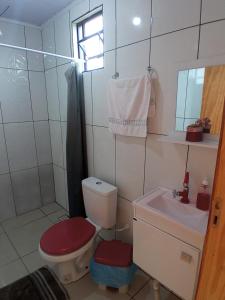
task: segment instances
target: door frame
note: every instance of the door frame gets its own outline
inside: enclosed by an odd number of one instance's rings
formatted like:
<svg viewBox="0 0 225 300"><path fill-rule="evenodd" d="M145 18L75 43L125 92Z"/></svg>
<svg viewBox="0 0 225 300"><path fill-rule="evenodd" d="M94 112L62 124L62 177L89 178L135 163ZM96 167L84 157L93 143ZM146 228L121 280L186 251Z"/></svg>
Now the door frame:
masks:
<svg viewBox="0 0 225 300"><path fill-rule="evenodd" d="M208 225L200 270L198 285L195 300L225 300L225 104L224 106L219 145L217 157L216 167L213 186L211 206Z"/></svg>

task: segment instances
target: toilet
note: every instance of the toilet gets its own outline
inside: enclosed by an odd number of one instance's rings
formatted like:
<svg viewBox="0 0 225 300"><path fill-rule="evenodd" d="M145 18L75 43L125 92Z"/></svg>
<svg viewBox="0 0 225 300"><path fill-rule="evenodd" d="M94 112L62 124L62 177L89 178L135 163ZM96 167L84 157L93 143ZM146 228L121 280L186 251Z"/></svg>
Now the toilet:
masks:
<svg viewBox="0 0 225 300"><path fill-rule="evenodd" d="M44 261L51 267L53 268L61 282L64 284L68 284L79 279L89 271L89 264L94 252L96 242L96 238L101 229L110 229L114 227L116 223L117 197L117 188L112 185L94 177L90 177L82 181L82 185L83 195L87 218L77 217L62 221L49 228L42 236L39 245L39 252Z"/></svg>

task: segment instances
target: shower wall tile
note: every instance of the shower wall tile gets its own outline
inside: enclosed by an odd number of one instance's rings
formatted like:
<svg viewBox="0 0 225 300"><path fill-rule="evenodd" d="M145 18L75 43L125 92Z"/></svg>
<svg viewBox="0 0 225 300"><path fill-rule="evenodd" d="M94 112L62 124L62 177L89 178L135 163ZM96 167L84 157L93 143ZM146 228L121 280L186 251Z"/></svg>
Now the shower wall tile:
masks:
<svg viewBox="0 0 225 300"><path fill-rule="evenodd" d="M63 166L65 170L67 168L66 155L66 147L67 131L67 122L61 122L62 137L63 151L62 149L63 153Z"/></svg>
<svg viewBox="0 0 225 300"><path fill-rule="evenodd" d="M55 194L54 179L53 168L52 164L48 165L43 165L38 167L39 171L40 183L41 189L41 193L42 203L45 205L51 203L55 201Z"/></svg>
<svg viewBox="0 0 225 300"><path fill-rule="evenodd" d="M54 67L54 69L51 69L45 72L46 80L47 95L48 109L49 115L49 119L54 120L60 120L59 101L58 92L57 75L57 71Z"/></svg>
<svg viewBox="0 0 225 300"><path fill-rule="evenodd" d="M10 175L8 174L4 174L6 175L0 175L0 191L1 195L0 208L0 222L11 217L15 216L15 209L13 200L13 196L10 178Z"/></svg>
<svg viewBox="0 0 225 300"><path fill-rule="evenodd" d="M34 169L31 169L15 172L12 173L12 182L14 197L15 204L16 206L16 210L18 214L22 214L40 207L41 205L41 198L39 181L38 170L37 168L32 168Z"/></svg>
<svg viewBox="0 0 225 300"><path fill-rule="evenodd" d="M40 121L34 123L35 133L36 144L37 152L38 165L43 165L52 163L52 159L51 144L50 135L49 122L47 121Z"/></svg>
<svg viewBox="0 0 225 300"><path fill-rule="evenodd" d="M201 148L191 146L190 149L188 160L188 164L187 166L190 173L190 193L192 197L193 195L194 200L196 200L196 196L203 179L207 178L209 183L210 190L212 191L214 175L215 167L216 163L217 153L215 150L211 149L204 149L204 151L201 151Z"/></svg>
<svg viewBox="0 0 225 300"><path fill-rule="evenodd" d="M225 55L225 41L223 37L224 36L225 24L225 20L224 20L213 23L205 24L201 26L201 32L199 50L199 58L209 58L207 59L213 58L217 56ZM221 60L221 63L224 64L224 60Z"/></svg>
<svg viewBox="0 0 225 300"><path fill-rule="evenodd" d="M2 43L9 44L21 47L25 47L25 43L24 26L4 21L0 21L0 32L1 30L0 43ZM27 65L26 52L22 50L17 50L9 48L6 48L0 47L0 53L1 51L0 60L0 67L9 68L23 69L27 69Z"/></svg>
<svg viewBox="0 0 225 300"><path fill-rule="evenodd" d="M104 51L108 51L116 48L116 0L104 0L103 6L104 5L103 9L104 27Z"/></svg>
<svg viewBox="0 0 225 300"><path fill-rule="evenodd" d="M51 21L46 25L45 25L42 31L43 49L43 51L50 53L56 53L55 38L55 32L54 23L55 22ZM44 57L44 63L45 69L47 69L52 68L56 66L56 58L52 56L47 55L45 56Z"/></svg>
<svg viewBox="0 0 225 300"><path fill-rule="evenodd" d="M94 125L93 129L94 139L94 164L95 176L112 184L115 184L115 136L111 133L109 132L108 128L100 127L95 127Z"/></svg>
<svg viewBox="0 0 225 300"><path fill-rule="evenodd" d="M63 168L64 165L63 160L63 145L62 136L61 125L59 121L50 121L50 132L51 138L52 156L53 162L54 164Z"/></svg>
<svg viewBox="0 0 225 300"><path fill-rule="evenodd" d="M26 46L28 48L34 49L37 50L42 51L42 39L41 30L38 28L33 27L25 26ZM43 60L44 58L42 54L33 53L31 52L27 52L28 68L29 70L42 71L44 70L44 62Z"/></svg>
<svg viewBox="0 0 225 300"><path fill-rule="evenodd" d="M150 133L164 134L168 134L175 129L176 100L176 84L177 78L176 73L176 69L181 62L188 61L193 61L197 59L198 43L198 39L199 31L197 27L194 27L158 37L152 38L151 45L151 65L157 72L157 78L155 86L155 90L157 97L157 112L153 118L149 118L149 124L148 129ZM183 52L179 50L183 48Z"/></svg>
<svg viewBox="0 0 225 300"><path fill-rule="evenodd" d="M93 110L92 97L92 73L90 72L84 72L83 75L84 87L84 91L85 109L85 119L86 125L92 125L93 120L92 119Z"/></svg>
<svg viewBox="0 0 225 300"><path fill-rule="evenodd" d="M55 190L56 194L56 202L62 206L63 208L68 209L68 204L66 184L66 179L65 174L66 176L65 170L55 165L53 165L54 171Z"/></svg>
<svg viewBox="0 0 225 300"><path fill-rule="evenodd" d="M148 0L125 0L121 1L117 1L117 45L118 47L146 39L150 38L150 32L151 10L151 2ZM140 24L136 25L133 24L134 18L139 18Z"/></svg>
<svg viewBox="0 0 225 300"><path fill-rule="evenodd" d="M24 30L24 26L22 25L9 22L0 20L0 29L1 31L0 42L3 43L14 45L21 47L25 47L25 41Z"/></svg>
<svg viewBox="0 0 225 300"><path fill-rule="evenodd" d="M9 163L11 171L15 171L23 169L31 168L37 165L37 164L34 135L33 124L32 122L28 122L24 123L13 123L4 125L6 138L7 150L8 148Z"/></svg>
<svg viewBox="0 0 225 300"><path fill-rule="evenodd" d="M48 120L48 109L46 91L45 76L43 72L31 72L30 70L29 75L30 84L31 98L32 103L33 119L34 121L43 120Z"/></svg>
<svg viewBox="0 0 225 300"><path fill-rule="evenodd" d="M56 53L64 56L71 57L71 49L70 30L70 17L69 12L64 12L66 13L61 14L55 18L55 37L56 49ZM68 60L66 59L57 58L57 65L68 63Z"/></svg>
<svg viewBox="0 0 225 300"><path fill-rule="evenodd" d="M0 68L0 88L1 92L0 97L1 104L3 116L3 122L15 122L32 121L32 114L30 98L29 87L28 72L19 70L5 69Z"/></svg>
<svg viewBox="0 0 225 300"><path fill-rule="evenodd" d="M88 166L88 175L89 177L94 176L94 156L93 139L93 127L89 125L86 125L86 136L87 148Z"/></svg>
<svg viewBox="0 0 225 300"><path fill-rule="evenodd" d="M71 65L70 64L67 64L57 67L58 85L59 98L60 110L60 117L61 121L67 121L67 89L68 91L67 85L67 81L65 75L65 73Z"/></svg>
<svg viewBox="0 0 225 300"><path fill-rule="evenodd" d="M116 226L118 230L127 226L128 227L126 230L120 231L116 233L116 238L123 241L123 242L132 243L133 239L133 206L131 202L127 200L120 197L118 197L117 216L117 224Z"/></svg>
<svg viewBox="0 0 225 300"><path fill-rule="evenodd" d="M115 51L111 51L105 54L104 69L96 70L92 72L92 84L93 106L93 125L104 126L108 127L108 117L107 94L107 86L108 82L112 77L115 73Z"/></svg>
<svg viewBox="0 0 225 300"><path fill-rule="evenodd" d="M91 10L101 5L103 5L104 0L90 0L90 10Z"/></svg>
<svg viewBox="0 0 225 300"><path fill-rule="evenodd" d="M171 1L163 0L152 0L152 10L153 18L152 35L154 36L185 28L196 25L200 24L200 16L201 0L188 0L190 1L182 0L169 0Z"/></svg>
<svg viewBox="0 0 225 300"><path fill-rule="evenodd" d="M9 172L8 159L6 149L5 139L4 135L3 126L4 125L0 124L0 174L8 173Z"/></svg>
<svg viewBox="0 0 225 300"><path fill-rule="evenodd" d="M119 195L124 198L132 201L143 194L144 171L145 155L145 139L141 138L120 136L116 136L116 185L118 188Z"/></svg>
<svg viewBox="0 0 225 300"><path fill-rule="evenodd" d="M202 13L201 15L202 19L202 23L213 21L225 18L225 2L222 0L215 0L213 1L209 0L203 0L202 3Z"/></svg>
<svg viewBox="0 0 225 300"><path fill-rule="evenodd" d="M159 137L158 135L148 135L146 146L146 156L145 179L145 186L144 191L146 193L160 186L168 188L172 190L174 189L178 190L182 187L186 164L187 152L187 146L167 143L163 143L158 141Z"/></svg>
<svg viewBox="0 0 225 300"><path fill-rule="evenodd" d="M51 146L49 124L48 109L43 61L43 55L42 55L0 47L0 110L1 108L0 120L0 221L21 213L26 212L40 206L41 204L55 201ZM0 21L0 42L7 43L23 47L42 50L42 42L41 29L31 26L25 26L6 21ZM38 164L41 165L39 169L35 168ZM41 177L39 182L38 170ZM56 82L57 89L57 76L55 76ZM56 94L58 97L58 90Z"/></svg>
<svg viewBox="0 0 225 300"><path fill-rule="evenodd" d="M84 0L80 1L74 2L70 8L70 18L71 22L72 22L79 18L83 15L89 11L89 0Z"/></svg>
<svg viewBox="0 0 225 300"><path fill-rule="evenodd" d="M146 74L147 68L149 64L150 39L145 41L141 42L128 46L121 48L117 50L117 71L119 72L120 78L134 77L141 76L145 74ZM136 59L138 56L138 60Z"/></svg>

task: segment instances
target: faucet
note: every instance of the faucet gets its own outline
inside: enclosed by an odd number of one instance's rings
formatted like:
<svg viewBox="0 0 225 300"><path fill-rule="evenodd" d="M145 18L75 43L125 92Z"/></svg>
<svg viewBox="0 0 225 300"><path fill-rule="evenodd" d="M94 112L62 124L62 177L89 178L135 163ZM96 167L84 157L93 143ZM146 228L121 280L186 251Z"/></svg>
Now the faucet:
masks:
<svg viewBox="0 0 225 300"><path fill-rule="evenodd" d="M185 175L183 183L183 191L179 191L173 190L173 197L176 198L174 197L179 196L181 197L180 201L183 203L188 204L190 201L188 195L189 197L189 172L185 172Z"/></svg>

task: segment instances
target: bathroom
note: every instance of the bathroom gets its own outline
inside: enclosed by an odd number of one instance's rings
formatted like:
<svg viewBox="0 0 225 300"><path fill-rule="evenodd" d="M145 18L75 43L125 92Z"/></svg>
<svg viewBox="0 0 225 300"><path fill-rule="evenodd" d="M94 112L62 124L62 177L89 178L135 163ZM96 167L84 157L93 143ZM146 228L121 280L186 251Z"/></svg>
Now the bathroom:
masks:
<svg viewBox="0 0 225 300"><path fill-rule="evenodd" d="M181 131L177 114L178 102L178 75L180 71L225 64L225 43L224 39L225 19L225 4L223 0L68 0L46 1L45 5L41 1L13 0L0 0L0 43L50 53L45 54L0 45L0 247L0 289L13 283L46 264L40 256L38 247L41 236L54 224L68 219L70 214L68 197L66 144L67 128L67 108L68 88L65 73L71 66L72 57L81 65L84 58L78 50L79 37L77 30L77 26L92 16L102 14L103 28L98 32L99 38L104 31L103 53L96 60L94 64L85 63L85 69L83 73L86 143L88 173L86 177L95 177L118 188L116 224L112 230L100 230L98 240L111 240L115 239L135 245L133 229L134 207L135 200L159 187L179 191L183 189L185 170L189 172L189 195L195 200L202 182L206 177L212 194L212 190L217 157L218 140L207 141L199 147L185 141L185 137L171 136L171 133ZM140 77L145 75L150 75L154 93L155 115L148 118L146 137L127 136L111 133L109 129L107 97L109 80ZM99 289L89 274L66 287L72 299L155 299L151 278L152 274L140 266L127 293L122 294L117 291ZM160 292L162 300L177 300L183 298L176 290L162 282ZM225 299L224 294L222 298L204 297L198 299L221 300ZM194 290L198 289L196 280Z"/></svg>

